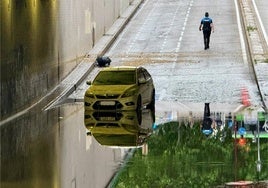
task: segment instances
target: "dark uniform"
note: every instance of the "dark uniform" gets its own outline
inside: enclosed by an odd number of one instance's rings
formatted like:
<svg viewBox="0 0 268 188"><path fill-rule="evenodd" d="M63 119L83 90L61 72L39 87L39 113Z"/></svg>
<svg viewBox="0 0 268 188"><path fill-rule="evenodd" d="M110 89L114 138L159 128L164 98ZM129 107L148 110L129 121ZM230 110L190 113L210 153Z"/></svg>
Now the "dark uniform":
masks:
<svg viewBox="0 0 268 188"><path fill-rule="evenodd" d="M205 103L204 111L204 115L202 124L202 128L201 128L203 133L208 136L208 135L212 134L213 131L212 126L213 121L212 120L210 117L210 110L209 103Z"/></svg>
<svg viewBox="0 0 268 188"><path fill-rule="evenodd" d="M207 17L210 15L207 13L205 13L205 17L201 20L201 23L199 29L200 31L202 27L203 32L204 42L204 48L205 50L209 48L210 38L211 33L212 29L212 23L213 23L211 18Z"/></svg>

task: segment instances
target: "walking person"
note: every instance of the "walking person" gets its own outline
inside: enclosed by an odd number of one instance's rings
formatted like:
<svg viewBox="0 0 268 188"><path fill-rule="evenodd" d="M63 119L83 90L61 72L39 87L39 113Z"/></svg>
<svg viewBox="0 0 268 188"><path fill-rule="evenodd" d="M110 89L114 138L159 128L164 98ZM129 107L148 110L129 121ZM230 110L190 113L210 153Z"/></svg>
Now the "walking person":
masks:
<svg viewBox="0 0 268 188"><path fill-rule="evenodd" d="M210 38L211 32L211 31L214 32L214 28L212 19L209 17L209 13L207 11L204 18L202 18L199 28L200 31L203 30L204 44L204 48L205 50L209 49Z"/></svg>

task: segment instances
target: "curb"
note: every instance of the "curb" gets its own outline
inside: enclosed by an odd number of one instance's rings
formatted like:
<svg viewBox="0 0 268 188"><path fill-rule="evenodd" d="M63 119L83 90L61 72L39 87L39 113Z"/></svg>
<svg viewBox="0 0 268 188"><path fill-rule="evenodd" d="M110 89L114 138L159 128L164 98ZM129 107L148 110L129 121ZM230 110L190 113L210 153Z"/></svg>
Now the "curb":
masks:
<svg viewBox="0 0 268 188"><path fill-rule="evenodd" d="M134 15L137 11L139 7L144 1L145 0L134 0L124 13L117 19L111 27L103 36L97 43L94 47L94 48L90 50L88 54L87 53L86 58L92 58L93 56L94 60L98 55L101 56L105 54L109 49L130 20Z"/></svg>
<svg viewBox="0 0 268 188"><path fill-rule="evenodd" d="M248 0L241 1L241 0L239 2L241 11L242 11L243 18L242 20L244 28L246 32L246 38L248 45L248 49L250 53L249 57L251 62L251 64L256 82L257 87L260 93L260 95L262 102L263 107L265 111L268 111L267 106L265 102L265 97L259 82L260 78L260 74L257 69L255 65L255 63L263 62L264 60L264 51L261 43L260 40L261 37L256 28L258 28L256 21L253 14L254 14L255 10L252 10L250 6L250 2L248 2ZM250 31L247 27L251 27L255 29Z"/></svg>
<svg viewBox="0 0 268 188"><path fill-rule="evenodd" d="M109 49L112 45L116 39L137 11L139 7L145 0L134 0L131 4L125 11L114 23L111 27L96 44L89 52L85 57L74 69L57 87L64 88L58 97L52 101L46 106L42 110L47 110L52 108L56 106L60 103L62 99L66 98L69 95L76 90L77 86L82 83L82 82L86 77L94 68L94 62L97 56L101 56L105 54Z"/></svg>

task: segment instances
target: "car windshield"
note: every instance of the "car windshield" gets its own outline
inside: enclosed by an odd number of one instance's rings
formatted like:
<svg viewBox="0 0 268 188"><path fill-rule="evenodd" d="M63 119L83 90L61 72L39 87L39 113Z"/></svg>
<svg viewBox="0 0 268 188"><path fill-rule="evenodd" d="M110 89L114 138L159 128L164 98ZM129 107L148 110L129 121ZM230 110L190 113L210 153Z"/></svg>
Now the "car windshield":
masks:
<svg viewBox="0 0 268 188"><path fill-rule="evenodd" d="M135 84L136 76L135 71L101 71L96 77L93 83L93 85L128 85Z"/></svg>

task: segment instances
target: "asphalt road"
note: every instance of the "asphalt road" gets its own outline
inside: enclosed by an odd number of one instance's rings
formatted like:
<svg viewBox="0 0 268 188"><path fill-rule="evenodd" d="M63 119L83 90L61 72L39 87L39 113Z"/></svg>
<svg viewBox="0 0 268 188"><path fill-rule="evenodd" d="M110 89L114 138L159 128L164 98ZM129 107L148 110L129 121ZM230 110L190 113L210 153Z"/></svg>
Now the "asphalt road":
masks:
<svg viewBox="0 0 268 188"><path fill-rule="evenodd" d="M257 86L254 79L253 72L246 50L245 41L242 31L241 23L238 18L242 16L238 11L238 4L234 1L223 2L205 1L175 1L171 0L167 1L156 0L154 1L146 1L131 21L119 36L108 52L106 53L112 60L112 66L123 65L140 65L146 67L152 75L156 86L156 112L160 119L163 119L162 114L167 112L173 114L168 118L175 119L189 113L190 110L198 115L203 109L204 102L210 102L212 111L220 111L225 113L232 112L238 112L241 108L241 89L246 88L249 93L251 104L258 108L261 104ZM201 19L207 10L214 21L215 31L211 36L210 50L204 50L202 33L198 29ZM82 100L84 91L88 87L83 83L71 97ZM98 68L91 72L87 79L93 79L98 70ZM261 17L267 18L267 14L262 8L259 13ZM268 19L262 19L265 26ZM260 1L257 7L263 7ZM264 77L263 83L268 79Z"/></svg>

